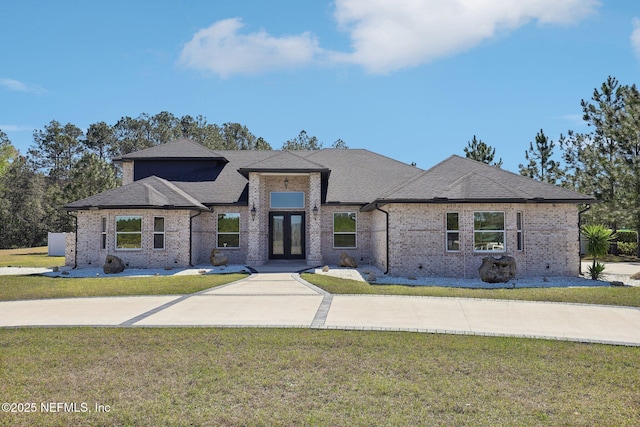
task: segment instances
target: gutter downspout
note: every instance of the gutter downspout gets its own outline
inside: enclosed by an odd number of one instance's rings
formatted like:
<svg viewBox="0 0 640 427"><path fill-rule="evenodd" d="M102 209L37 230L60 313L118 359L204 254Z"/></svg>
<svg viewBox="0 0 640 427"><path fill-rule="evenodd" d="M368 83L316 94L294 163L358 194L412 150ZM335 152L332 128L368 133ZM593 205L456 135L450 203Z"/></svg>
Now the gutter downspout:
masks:
<svg viewBox="0 0 640 427"><path fill-rule="evenodd" d="M193 268L192 257L192 251L193 253L192 246L192 242L193 238L192 236L193 222L193 218L194 218L202 214L202 211L199 211L196 215L190 216L189 229L189 266Z"/></svg>
<svg viewBox="0 0 640 427"><path fill-rule="evenodd" d="M67 211L67 214L74 218L75 227L75 231L74 256L74 265L73 269L76 269L78 265L77 263L77 259L78 253L77 255L78 239L78 220L77 215L72 215L71 211Z"/></svg>
<svg viewBox="0 0 640 427"><path fill-rule="evenodd" d="M591 209L591 205L587 205L585 209L579 211L578 216L578 228L579 234L578 232L579 253L579 260L580 258L579 267L579 275L581 275L582 274L580 253L581 239L581 232L582 218L582 214L586 212Z"/></svg>
<svg viewBox="0 0 640 427"><path fill-rule="evenodd" d="M385 267L386 269L384 273L385 275L388 274L390 266L389 265L389 258L390 260L389 249L390 246L389 241L389 212L383 210L379 208L377 202L375 205L375 209L385 214L386 218L386 262Z"/></svg>

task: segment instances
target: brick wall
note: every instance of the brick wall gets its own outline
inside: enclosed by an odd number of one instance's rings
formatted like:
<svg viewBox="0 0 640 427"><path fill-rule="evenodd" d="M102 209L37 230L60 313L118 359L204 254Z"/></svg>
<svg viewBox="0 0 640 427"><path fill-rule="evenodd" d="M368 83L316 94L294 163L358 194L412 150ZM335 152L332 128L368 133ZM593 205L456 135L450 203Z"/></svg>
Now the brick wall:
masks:
<svg viewBox="0 0 640 427"><path fill-rule="evenodd" d="M322 263L335 265L339 262L340 256L343 252L357 260L360 265L372 264L371 226L373 213L369 212L359 212L361 206L355 205L353 206L323 206L321 218L321 241ZM357 229L356 248L334 248L334 236L333 229L334 213L345 213L352 212L356 213L356 225Z"/></svg>
<svg viewBox="0 0 640 427"><path fill-rule="evenodd" d="M413 204L392 204L382 208L390 212L390 274L402 276L436 276L478 278L478 269L484 257L508 255L516 259L519 277L576 275L579 267L577 218L577 206L568 204L434 204L427 205ZM473 215L475 211L505 211L506 242L504 251L497 253L481 253L474 251L473 238ZM446 212L459 212L460 252L446 252ZM516 212L522 212L524 247L522 251L517 251L516 236ZM382 233L376 219L375 234L375 260L377 264L382 263Z"/></svg>
<svg viewBox="0 0 640 427"><path fill-rule="evenodd" d="M124 210L112 209L110 210L84 211L77 211L78 229L76 258L78 267L101 267L104 263L107 254L119 256L129 267L150 268L188 267L189 263L189 225L190 211L174 210ZM142 217L142 248L133 250L115 249L115 235L116 217L121 215L136 215ZM156 216L165 218L165 249L153 249L153 221ZM102 218L106 218L107 229L106 248L101 249L102 233ZM67 253L70 259L75 243L68 240Z"/></svg>
<svg viewBox="0 0 640 427"><path fill-rule="evenodd" d="M205 212L193 218L193 264L210 265L210 256L213 249L219 249L221 254L227 257L230 264L244 264L246 261L249 243L248 232L248 224L250 220L249 209L245 206L232 207L228 206L220 207L216 206L213 213ZM217 248L217 222L218 214L225 213L240 213L240 248Z"/></svg>

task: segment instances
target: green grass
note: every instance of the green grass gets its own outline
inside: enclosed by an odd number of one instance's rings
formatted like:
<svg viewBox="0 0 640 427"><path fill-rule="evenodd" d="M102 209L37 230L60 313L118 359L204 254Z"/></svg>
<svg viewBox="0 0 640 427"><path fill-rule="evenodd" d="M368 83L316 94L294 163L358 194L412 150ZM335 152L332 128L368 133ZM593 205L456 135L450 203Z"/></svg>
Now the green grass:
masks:
<svg viewBox="0 0 640 427"><path fill-rule="evenodd" d="M65 266L65 257L50 257L47 255L48 247L35 247L37 248L14 249L0 249L0 267L46 267Z"/></svg>
<svg viewBox="0 0 640 427"><path fill-rule="evenodd" d="M247 274L235 273L236 274L144 277L76 278L54 278L43 276L3 276L0 280L0 301L54 298L105 296L148 295L188 294L235 281L247 277Z"/></svg>
<svg viewBox="0 0 640 427"><path fill-rule="evenodd" d="M640 424L640 348L507 338L435 335L397 332L253 329L177 328L40 328L0 330L0 394L2 402L36 403L37 413L0 413L0 426L116 425L121 426L205 426L390 425L601 425L634 426ZM86 403L91 413L41 413L41 402ZM110 406L110 413L94 412L96 403Z"/></svg>
<svg viewBox="0 0 640 427"><path fill-rule="evenodd" d="M380 285L372 285L366 282L343 279L324 275L306 273L301 275L303 279L333 294L365 294L400 295L497 299L581 303L640 307L640 287L547 288L503 289L472 289L420 286Z"/></svg>

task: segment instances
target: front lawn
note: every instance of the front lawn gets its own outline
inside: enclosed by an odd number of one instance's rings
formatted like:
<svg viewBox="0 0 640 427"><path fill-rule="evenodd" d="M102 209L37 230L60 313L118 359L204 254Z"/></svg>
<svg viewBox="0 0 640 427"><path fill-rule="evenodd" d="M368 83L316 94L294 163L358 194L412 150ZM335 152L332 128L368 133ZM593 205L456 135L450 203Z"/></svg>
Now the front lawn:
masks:
<svg viewBox="0 0 640 427"><path fill-rule="evenodd" d="M311 283L333 294L368 294L449 297L520 300L537 301L560 302L628 306L640 307L640 287L600 287L568 288L530 288L508 289L473 289L426 286L372 285L366 282L343 279L326 275L305 273L300 276Z"/></svg>
<svg viewBox="0 0 640 427"><path fill-rule="evenodd" d="M107 296L151 295L189 294L245 278L247 274L236 273L230 274L193 275L185 276L135 277L83 278L54 278L43 276L0 276L0 301L55 298Z"/></svg>
<svg viewBox="0 0 640 427"><path fill-rule="evenodd" d="M0 267L43 267L48 268L65 265L65 256L48 256L48 248L46 247L41 247L18 249L0 249Z"/></svg>
<svg viewBox="0 0 640 427"><path fill-rule="evenodd" d="M275 329L155 328L33 328L0 330L0 394L2 402L35 405L35 413L0 413L0 425L15 426L109 425L140 426L352 425L357 426L394 425L603 425L630 426L640 424L640 348L525 339L438 335L396 332ZM68 412L45 413L52 403L67 404Z"/></svg>

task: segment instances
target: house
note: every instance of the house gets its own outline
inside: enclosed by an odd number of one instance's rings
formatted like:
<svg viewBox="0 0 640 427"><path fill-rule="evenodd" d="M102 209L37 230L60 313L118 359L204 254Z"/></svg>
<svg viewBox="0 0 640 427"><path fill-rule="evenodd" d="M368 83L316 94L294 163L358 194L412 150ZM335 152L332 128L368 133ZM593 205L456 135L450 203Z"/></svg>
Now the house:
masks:
<svg viewBox="0 0 640 427"><path fill-rule="evenodd" d="M325 149L313 151L213 151L185 138L173 142L125 155L118 159L123 169L123 186L64 206L76 219L76 231L67 242L66 264L80 267L101 266L108 254L118 255L131 267L183 267L208 263L212 249L218 249L233 263L258 266L276 259L297 259L311 266L337 263L342 253L347 253L363 264L373 264L390 275L417 276L476 277L483 257L509 255L516 259L519 276L575 275L579 270L578 205L594 202L593 198L454 155L426 171L363 149Z"/></svg>

